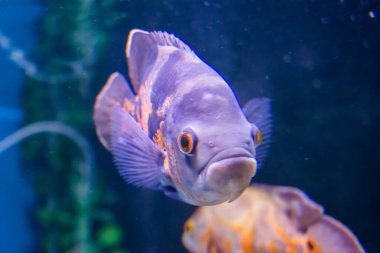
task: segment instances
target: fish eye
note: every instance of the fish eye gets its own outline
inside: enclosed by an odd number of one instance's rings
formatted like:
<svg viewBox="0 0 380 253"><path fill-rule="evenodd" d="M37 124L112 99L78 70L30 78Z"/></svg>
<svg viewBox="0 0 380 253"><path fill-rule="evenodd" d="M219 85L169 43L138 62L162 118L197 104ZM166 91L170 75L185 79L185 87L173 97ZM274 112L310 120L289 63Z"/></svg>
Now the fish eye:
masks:
<svg viewBox="0 0 380 253"><path fill-rule="evenodd" d="M255 126L252 126L252 137L254 141L256 147L260 145L262 142L262 137L263 139L261 131Z"/></svg>
<svg viewBox="0 0 380 253"><path fill-rule="evenodd" d="M180 133L177 140L179 148L180 148L181 152L182 152L189 155L190 154L195 150L196 143L196 139L195 135L191 129L185 129L184 131Z"/></svg>

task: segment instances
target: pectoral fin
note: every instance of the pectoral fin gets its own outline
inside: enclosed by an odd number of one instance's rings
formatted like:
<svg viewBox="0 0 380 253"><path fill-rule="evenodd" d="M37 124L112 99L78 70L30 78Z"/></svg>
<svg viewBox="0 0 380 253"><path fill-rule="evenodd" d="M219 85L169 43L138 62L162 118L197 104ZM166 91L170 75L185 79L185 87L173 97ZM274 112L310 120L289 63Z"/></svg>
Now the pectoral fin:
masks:
<svg viewBox="0 0 380 253"><path fill-rule="evenodd" d="M148 136L130 114L121 108L114 108L112 115L112 150L114 161L119 172L127 182L135 185L153 189L159 189L161 180L164 177L163 166L165 156L165 152L158 147Z"/></svg>
<svg viewBox="0 0 380 253"><path fill-rule="evenodd" d="M258 161L259 168L267 156L269 152L271 138L272 126L272 119L271 110L270 99L266 98L256 98L249 101L243 108L243 112L249 122L254 124L258 127L262 134L263 138L261 144L257 147L256 154L256 158Z"/></svg>

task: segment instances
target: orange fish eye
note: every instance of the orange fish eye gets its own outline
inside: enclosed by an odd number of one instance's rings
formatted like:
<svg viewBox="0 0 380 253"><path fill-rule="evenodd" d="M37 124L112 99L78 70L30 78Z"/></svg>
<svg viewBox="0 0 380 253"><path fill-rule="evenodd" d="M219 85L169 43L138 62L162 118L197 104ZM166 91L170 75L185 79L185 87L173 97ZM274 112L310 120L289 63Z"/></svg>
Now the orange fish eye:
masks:
<svg viewBox="0 0 380 253"><path fill-rule="evenodd" d="M190 154L194 151L195 145L195 136L190 129L187 129L180 133L177 140L179 148L180 148L181 152L185 153L186 154Z"/></svg>

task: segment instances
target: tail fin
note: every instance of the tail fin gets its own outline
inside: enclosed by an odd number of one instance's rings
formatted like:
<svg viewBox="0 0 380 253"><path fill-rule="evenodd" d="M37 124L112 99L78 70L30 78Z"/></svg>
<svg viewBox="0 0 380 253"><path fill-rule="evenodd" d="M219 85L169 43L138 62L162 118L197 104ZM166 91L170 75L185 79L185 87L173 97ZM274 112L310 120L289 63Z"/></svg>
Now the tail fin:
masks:
<svg viewBox="0 0 380 253"><path fill-rule="evenodd" d="M94 113L93 117L95 122L96 128L96 132L100 141L106 149L111 150L111 114L113 107L119 107L124 108L129 111L132 108L125 108L133 106L134 96L127 82L123 76L119 73L115 72L108 78L107 82L101 91L96 98L94 109Z"/></svg>
<svg viewBox="0 0 380 253"><path fill-rule="evenodd" d="M255 184L254 188L259 189L271 194L276 197L277 205L282 209L281 211L286 214L290 224L303 234L305 233L305 245L306 253L364 253L364 250L353 233L344 225L338 221L327 215L323 214L323 208L312 200L305 194L296 188L283 186L273 186L261 184Z"/></svg>

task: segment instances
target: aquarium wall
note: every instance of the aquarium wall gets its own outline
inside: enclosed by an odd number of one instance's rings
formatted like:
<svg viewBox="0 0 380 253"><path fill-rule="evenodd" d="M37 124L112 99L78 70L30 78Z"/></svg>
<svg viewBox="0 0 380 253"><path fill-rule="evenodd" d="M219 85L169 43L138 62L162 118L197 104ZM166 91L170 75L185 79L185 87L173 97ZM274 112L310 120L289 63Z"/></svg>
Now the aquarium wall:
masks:
<svg viewBox="0 0 380 253"><path fill-rule="evenodd" d="M379 23L380 5L375 1L221 1L120 1L72 0L66 1L19 0L15 1L0 1L0 66L2 70L0 89L0 182L0 223L0 252L187 252L181 241L184 223L197 207L167 197L163 193L127 184L119 174L112 160L112 156L97 139L92 114L96 97L111 73L117 71L127 76L125 48L129 31L137 27L149 31L160 30L177 35L206 63L217 71L228 82L242 107L250 98L267 97L272 101L273 128L269 155L253 179L254 182L299 188L324 208L324 212L346 225L356 236L367 252L380 252L376 239L379 237L378 198L380 191L378 180L379 151L377 147L380 107L378 92L379 82L380 32ZM11 134L20 129L24 130L8 139Z"/></svg>

